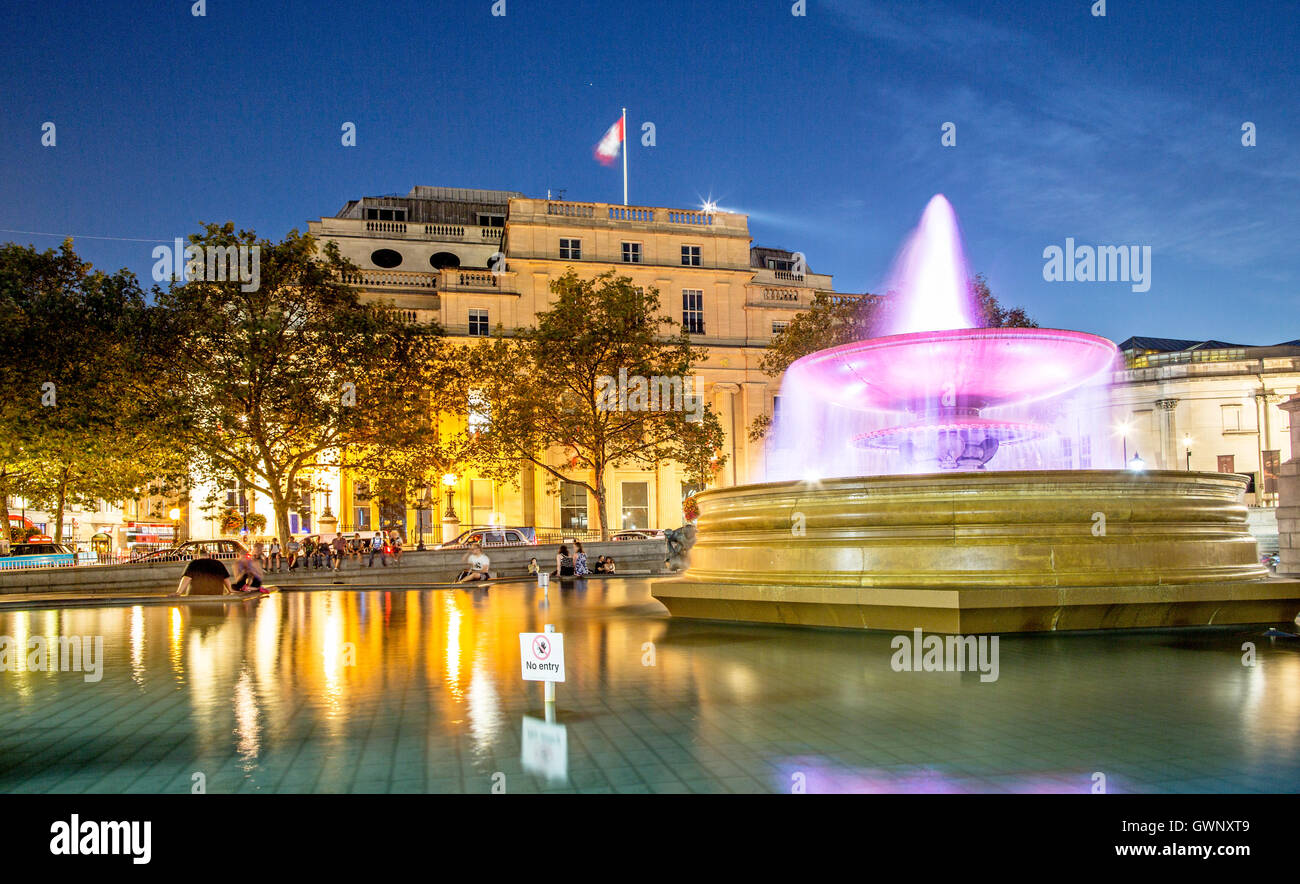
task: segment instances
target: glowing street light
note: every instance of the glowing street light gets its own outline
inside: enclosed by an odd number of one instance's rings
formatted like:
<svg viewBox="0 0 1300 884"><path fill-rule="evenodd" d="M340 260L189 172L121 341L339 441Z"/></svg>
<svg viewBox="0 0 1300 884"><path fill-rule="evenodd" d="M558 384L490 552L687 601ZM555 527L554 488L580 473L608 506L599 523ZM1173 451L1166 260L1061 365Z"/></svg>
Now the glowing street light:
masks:
<svg viewBox="0 0 1300 884"><path fill-rule="evenodd" d="M454 510L454 489L457 483L457 477L451 473L446 473L442 478L442 483L447 489L447 508L444 517L446 519L458 519Z"/></svg>
<svg viewBox="0 0 1300 884"><path fill-rule="evenodd" d="M1145 470L1146 466L1145 462L1140 457L1136 451L1133 458L1127 462L1127 467L1130 471L1141 472Z"/></svg>
<svg viewBox="0 0 1300 884"><path fill-rule="evenodd" d="M1183 440L1186 453L1186 467L1189 472L1191 469L1190 463L1191 453L1192 455L1191 446L1192 440L1189 434L1185 434Z"/></svg>
<svg viewBox="0 0 1300 884"><path fill-rule="evenodd" d="M1132 426L1131 422L1126 420L1121 422L1116 425L1116 432L1122 437L1123 443L1123 462L1128 463L1127 448L1127 438L1132 430Z"/></svg>

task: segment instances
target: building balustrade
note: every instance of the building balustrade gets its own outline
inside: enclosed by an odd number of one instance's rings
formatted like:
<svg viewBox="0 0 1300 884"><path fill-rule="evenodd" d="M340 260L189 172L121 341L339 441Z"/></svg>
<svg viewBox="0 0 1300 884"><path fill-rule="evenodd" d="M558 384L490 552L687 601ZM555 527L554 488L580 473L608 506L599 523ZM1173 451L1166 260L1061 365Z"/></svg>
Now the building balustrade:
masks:
<svg viewBox="0 0 1300 884"><path fill-rule="evenodd" d="M514 273L496 273L486 270L450 269L426 272L373 269L362 269L343 274L341 278L343 283L371 290L399 289L406 290L417 290L433 293L441 291L487 291L514 292Z"/></svg>
<svg viewBox="0 0 1300 884"><path fill-rule="evenodd" d="M320 231L321 236L338 235L351 235L355 236L380 234L390 238L395 238L444 242L493 243L500 242L504 235L504 227L454 224L400 222L340 218L322 219Z"/></svg>

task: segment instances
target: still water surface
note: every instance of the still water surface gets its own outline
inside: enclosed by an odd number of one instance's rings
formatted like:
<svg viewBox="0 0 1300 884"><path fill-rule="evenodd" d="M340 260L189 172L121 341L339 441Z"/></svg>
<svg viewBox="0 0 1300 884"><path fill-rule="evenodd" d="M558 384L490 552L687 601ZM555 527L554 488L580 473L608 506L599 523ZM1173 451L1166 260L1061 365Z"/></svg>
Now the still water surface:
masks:
<svg viewBox="0 0 1300 884"><path fill-rule="evenodd" d="M531 792L789 792L923 791L928 792L1088 792L1101 780L1109 792L1300 791L1300 641L1264 638L1260 628L1001 637L997 681L981 682L978 672L895 672L890 634L672 621L641 579L606 579L542 593L532 584L501 584L485 590L287 592L239 604L45 609L0 612L0 634L25 643L31 636L103 636L103 673L97 682L78 672L12 671L0 672L0 790L8 792L189 792L199 780L209 792ZM546 722L542 684L521 680L518 632L541 632L548 622L564 635L567 675L551 722ZM1256 643L1256 666L1243 666L1243 642Z"/></svg>

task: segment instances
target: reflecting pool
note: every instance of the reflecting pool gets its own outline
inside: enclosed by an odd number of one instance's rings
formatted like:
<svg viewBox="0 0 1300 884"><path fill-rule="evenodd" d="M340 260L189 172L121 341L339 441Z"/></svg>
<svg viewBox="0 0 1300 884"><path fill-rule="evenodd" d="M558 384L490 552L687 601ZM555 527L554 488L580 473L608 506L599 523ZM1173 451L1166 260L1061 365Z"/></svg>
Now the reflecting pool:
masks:
<svg viewBox="0 0 1300 884"><path fill-rule="evenodd" d="M669 620L642 579L589 580L544 594L530 583L498 584L487 590L287 592L226 607L191 605L0 611L0 634L26 646L32 637L103 636L102 678L75 671L0 671L0 790L8 792L189 792L199 782L211 793L246 792L790 792L1089 792L1177 792L1296 791L1300 786L1300 640L1266 637L1259 628L1000 637L996 681L965 672L899 671L891 634ZM521 680L519 632L540 632L548 622L564 635L567 677L549 721L540 683ZM1244 643L1254 643L1254 665L1244 665Z"/></svg>

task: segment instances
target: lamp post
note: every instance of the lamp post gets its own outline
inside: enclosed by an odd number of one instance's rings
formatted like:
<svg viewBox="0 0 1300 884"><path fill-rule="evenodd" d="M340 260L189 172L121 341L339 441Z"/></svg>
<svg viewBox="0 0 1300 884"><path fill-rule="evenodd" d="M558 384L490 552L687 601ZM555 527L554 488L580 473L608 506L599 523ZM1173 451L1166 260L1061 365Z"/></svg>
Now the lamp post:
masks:
<svg viewBox="0 0 1300 884"><path fill-rule="evenodd" d="M1116 428L1122 438L1123 452L1123 463L1128 464L1127 445L1127 437L1131 429L1131 425L1127 420L1118 424Z"/></svg>
<svg viewBox="0 0 1300 884"><path fill-rule="evenodd" d="M1140 457L1139 453L1135 451L1133 458L1127 462L1127 467L1130 471L1141 472L1145 470L1145 462Z"/></svg>
<svg viewBox="0 0 1300 884"><path fill-rule="evenodd" d="M180 541L179 534L179 521L181 513L179 507L172 507L168 513L169 518L173 521L173 546L178 545Z"/></svg>
<svg viewBox="0 0 1300 884"><path fill-rule="evenodd" d="M1183 439L1186 455L1186 467L1187 471L1191 471L1190 460L1192 452L1191 449L1191 438L1189 434L1185 434Z"/></svg>
<svg viewBox="0 0 1300 884"><path fill-rule="evenodd" d="M452 473L446 473L442 478L442 483L446 489L447 501L447 507L442 519L442 537L444 543L455 540L459 533L460 521L454 509L454 490L457 483L457 477Z"/></svg>

